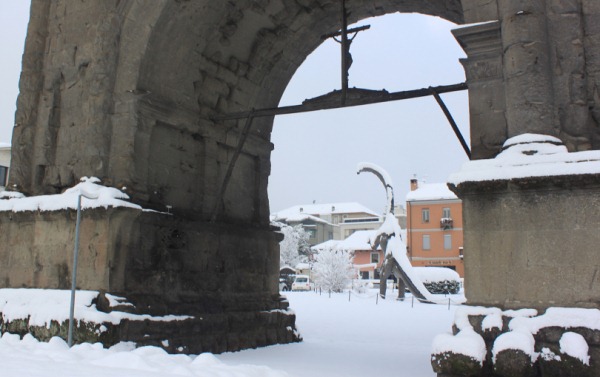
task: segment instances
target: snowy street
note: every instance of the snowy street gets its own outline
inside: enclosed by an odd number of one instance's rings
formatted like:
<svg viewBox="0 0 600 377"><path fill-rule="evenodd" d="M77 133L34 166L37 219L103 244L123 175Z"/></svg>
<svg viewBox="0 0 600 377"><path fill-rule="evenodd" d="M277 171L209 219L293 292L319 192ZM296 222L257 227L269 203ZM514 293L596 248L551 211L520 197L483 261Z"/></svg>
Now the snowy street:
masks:
<svg viewBox="0 0 600 377"><path fill-rule="evenodd" d="M376 290L372 290L361 298L353 294L349 303L348 293L332 294L331 299L325 293L320 296L312 292L285 292L297 316L297 326L304 339L303 343L278 346L221 355L219 359L231 365L244 364L266 365L272 368L285 371L293 377L382 376L414 377L435 376L430 364L430 351L433 338L438 334L451 331L455 305L449 311L447 305L420 304L415 300L412 309L410 296L403 302L395 300L396 292L388 292L388 299L376 301Z"/></svg>
<svg viewBox="0 0 600 377"><path fill-rule="evenodd" d="M348 293L319 295L312 292L285 292L297 316L297 326L305 340L301 343L275 346L213 356L207 353L200 356L170 355L155 347L134 348L129 344L120 344L106 351L98 345L78 345L69 350L64 341L55 338L49 343L40 343L29 336L20 341L16 335L5 334L0 341L0 363L2 377L83 376L91 377L126 376L180 376L237 377L241 376L272 377L320 377L380 375L406 377L413 376L420 377L435 376L430 365L430 351L433 338L439 333L450 332L455 306L422 304L415 301L412 308L410 296L405 302L396 301L393 293L388 300L381 300L376 304L375 291L362 295L353 294L349 303Z"/></svg>

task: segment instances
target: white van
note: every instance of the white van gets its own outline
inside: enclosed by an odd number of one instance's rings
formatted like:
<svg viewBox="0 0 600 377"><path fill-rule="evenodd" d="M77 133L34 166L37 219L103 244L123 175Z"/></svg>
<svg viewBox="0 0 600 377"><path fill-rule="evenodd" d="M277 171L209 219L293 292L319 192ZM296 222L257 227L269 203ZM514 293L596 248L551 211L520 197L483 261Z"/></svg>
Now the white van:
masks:
<svg viewBox="0 0 600 377"><path fill-rule="evenodd" d="M311 289L310 280L308 275L297 275L295 278L294 282L292 284L292 291L310 291Z"/></svg>

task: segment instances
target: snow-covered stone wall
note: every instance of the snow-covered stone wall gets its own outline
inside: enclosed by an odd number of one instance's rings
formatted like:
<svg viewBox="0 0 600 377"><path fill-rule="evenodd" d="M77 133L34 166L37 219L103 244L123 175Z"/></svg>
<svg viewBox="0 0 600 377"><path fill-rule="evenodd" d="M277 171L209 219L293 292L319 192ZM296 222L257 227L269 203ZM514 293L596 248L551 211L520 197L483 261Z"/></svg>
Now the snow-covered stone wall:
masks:
<svg viewBox="0 0 600 377"><path fill-rule="evenodd" d="M435 338L432 347L432 367L439 376L493 376L508 377L519 376L538 377L567 376L590 377L600 375L600 311L596 309L564 308L548 308L544 314L540 315L534 309L511 310L505 311L492 307L464 307L457 310L452 334L441 334Z"/></svg>
<svg viewBox="0 0 600 377"><path fill-rule="evenodd" d="M559 139L542 135L521 135L507 141L503 152L494 159L467 162L461 171L449 177L450 186L463 201L464 236L465 290L469 304L515 308L529 307L544 308L552 305L600 308L600 281L597 276L600 269L600 203L600 153L593 151L569 153Z"/></svg>

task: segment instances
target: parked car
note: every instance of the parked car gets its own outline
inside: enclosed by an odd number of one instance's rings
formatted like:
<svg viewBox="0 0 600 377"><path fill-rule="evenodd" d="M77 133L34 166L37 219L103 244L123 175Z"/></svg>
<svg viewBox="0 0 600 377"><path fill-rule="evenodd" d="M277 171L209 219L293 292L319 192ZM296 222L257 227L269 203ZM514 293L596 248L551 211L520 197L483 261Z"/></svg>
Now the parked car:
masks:
<svg viewBox="0 0 600 377"><path fill-rule="evenodd" d="M292 284L292 291L309 291L311 290L311 286L309 276L305 275L297 275L295 278L294 282Z"/></svg>
<svg viewBox="0 0 600 377"><path fill-rule="evenodd" d="M279 290L282 291L289 291L290 289L290 287L284 278L280 278L279 281Z"/></svg>

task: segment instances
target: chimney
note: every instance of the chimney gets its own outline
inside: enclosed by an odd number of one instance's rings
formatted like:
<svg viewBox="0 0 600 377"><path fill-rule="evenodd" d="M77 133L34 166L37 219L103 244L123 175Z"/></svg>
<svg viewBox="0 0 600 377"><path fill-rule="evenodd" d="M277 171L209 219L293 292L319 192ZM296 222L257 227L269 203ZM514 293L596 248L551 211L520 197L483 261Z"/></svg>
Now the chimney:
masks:
<svg viewBox="0 0 600 377"><path fill-rule="evenodd" d="M417 178L412 178L410 181L410 191L414 191L418 189L418 182Z"/></svg>

